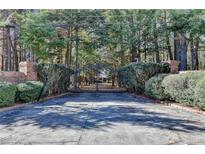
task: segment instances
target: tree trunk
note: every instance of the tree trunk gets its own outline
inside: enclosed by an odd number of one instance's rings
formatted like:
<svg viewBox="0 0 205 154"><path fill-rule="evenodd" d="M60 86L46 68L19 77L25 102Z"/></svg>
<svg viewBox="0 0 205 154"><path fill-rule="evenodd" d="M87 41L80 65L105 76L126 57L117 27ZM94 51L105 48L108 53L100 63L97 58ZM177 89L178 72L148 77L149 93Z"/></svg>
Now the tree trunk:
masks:
<svg viewBox="0 0 205 154"><path fill-rule="evenodd" d="M75 49L76 52L75 57L76 55L75 59L76 57L75 64L75 74L74 81L75 79L74 84L74 88L77 89L78 87L77 83L78 85L77 81L78 77L78 62L79 58L78 60L79 56L78 58L79 53L78 48L79 43L78 34L78 28L76 25L75 29L75 33L76 41L75 46L76 44Z"/></svg>
<svg viewBox="0 0 205 154"><path fill-rule="evenodd" d="M173 60L173 54L172 56L171 46L169 38L169 34L166 34L166 38L167 48L170 60Z"/></svg>
<svg viewBox="0 0 205 154"><path fill-rule="evenodd" d="M141 37L141 32L142 31L138 30L138 37L139 35L138 40L138 46L137 44L138 55L137 53L138 62L141 62L141 42L140 35Z"/></svg>
<svg viewBox="0 0 205 154"><path fill-rule="evenodd" d="M124 56L124 48L123 41L124 43L123 39L123 35L121 32L120 37L121 35L120 39L120 43L121 41L120 46L120 53L121 57L120 55L121 59L120 57L121 60L121 64L119 65L124 66L125 61L124 63L125 56L124 58L125 54ZM122 33L123 28L122 30L122 26L120 28Z"/></svg>
<svg viewBox="0 0 205 154"><path fill-rule="evenodd" d="M174 60L178 60L178 55L179 57L178 53L178 50L179 40L178 36L176 32L174 32Z"/></svg>
<svg viewBox="0 0 205 154"><path fill-rule="evenodd" d="M112 78L112 87L116 86L115 85L115 75L113 73Z"/></svg>
<svg viewBox="0 0 205 154"><path fill-rule="evenodd" d="M169 56L170 60L173 60L172 51L171 50L171 46L169 38L169 33L167 29L167 10L164 10L164 20L166 32L166 39L167 49Z"/></svg>
<svg viewBox="0 0 205 154"><path fill-rule="evenodd" d="M157 30L156 32L157 28L157 23L155 20L154 27L154 39L155 37L154 41L155 47L155 51L156 55L155 53L156 58L155 59L157 63L160 63L160 59L159 50L158 39Z"/></svg>
<svg viewBox="0 0 205 154"><path fill-rule="evenodd" d="M147 62L147 42L145 41L147 41L145 36L144 45L144 61Z"/></svg>
<svg viewBox="0 0 205 154"><path fill-rule="evenodd" d="M131 44L131 51L130 49L131 53L131 62L136 62L137 55L137 51L135 37L136 31L134 26L134 22L133 15L130 19L131 37L132 43L131 41L132 46Z"/></svg>
<svg viewBox="0 0 205 154"><path fill-rule="evenodd" d="M70 47L69 60L69 64L70 68L72 64L72 51L73 45L72 47L73 40L72 31L72 27L70 27L70 45L69 49Z"/></svg>
<svg viewBox="0 0 205 154"><path fill-rule="evenodd" d="M70 52L69 47L69 43L67 43L66 47L67 45L65 55L65 59L64 63L67 68L69 65L69 57L70 53L69 55Z"/></svg>
<svg viewBox="0 0 205 154"><path fill-rule="evenodd" d="M199 42L197 42L196 45L196 70L200 69L199 68L199 53L198 55Z"/></svg>
<svg viewBox="0 0 205 154"><path fill-rule="evenodd" d="M155 47L156 59L156 63L160 63L160 59L159 50L158 39L156 34L155 37Z"/></svg>
<svg viewBox="0 0 205 154"><path fill-rule="evenodd" d="M65 56L65 62L64 62L67 67L69 66L69 57L70 53L69 55L70 51L70 47L69 49L70 45L69 43L70 43L68 40L67 44ZM67 31L68 35L67 37L69 40L70 33L69 28Z"/></svg>
<svg viewBox="0 0 205 154"><path fill-rule="evenodd" d="M187 68L187 52L186 43L185 34L184 33L180 33L180 60L181 58L180 67L180 71L186 70Z"/></svg>
<svg viewBox="0 0 205 154"><path fill-rule="evenodd" d="M198 46L199 42L197 41L195 42L193 38L193 34L191 34L190 37L191 42L190 42L191 56L191 69L194 70L198 70Z"/></svg>
<svg viewBox="0 0 205 154"><path fill-rule="evenodd" d="M22 46L23 45L19 44L19 60L21 63L22 59Z"/></svg>
<svg viewBox="0 0 205 154"><path fill-rule="evenodd" d="M5 30L3 27L3 29L2 32L3 30L2 37L3 41L2 42L2 63L1 70L4 71L5 65L5 54L4 56L5 52L5 47L6 43L5 36Z"/></svg>
<svg viewBox="0 0 205 154"><path fill-rule="evenodd" d="M124 60L125 57L124 52L121 44L121 54L120 52L121 56L120 55L121 59L121 64L119 65L124 66L125 63Z"/></svg>
<svg viewBox="0 0 205 154"><path fill-rule="evenodd" d="M10 27L8 27L6 31L7 43L7 71L11 71L11 55L12 53L11 48L10 35Z"/></svg>
<svg viewBox="0 0 205 154"><path fill-rule="evenodd" d="M136 60L137 55L136 50L136 46L134 45L132 45L131 50L131 62L135 62Z"/></svg>
<svg viewBox="0 0 205 154"><path fill-rule="evenodd" d="M17 47L17 39L15 35L14 37L14 42L13 55L13 59L14 65L13 63L14 69L14 71L18 71L18 64L19 66L18 61Z"/></svg>

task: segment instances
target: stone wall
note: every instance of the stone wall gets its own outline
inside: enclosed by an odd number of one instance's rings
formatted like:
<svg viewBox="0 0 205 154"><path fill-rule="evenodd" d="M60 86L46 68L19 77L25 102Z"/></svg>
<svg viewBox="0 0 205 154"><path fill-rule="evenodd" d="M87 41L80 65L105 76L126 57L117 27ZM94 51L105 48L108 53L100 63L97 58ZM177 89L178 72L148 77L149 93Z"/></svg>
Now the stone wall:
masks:
<svg viewBox="0 0 205 154"><path fill-rule="evenodd" d="M0 71L0 81L3 82L12 83L16 83L28 81L36 81L37 79L37 73L34 68L34 63L30 62L20 62L19 67L19 72L13 71Z"/></svg>
<svg viewBox="0 0 205 154"><path fill-rule="evenodd" d="M26 81L26 75L24 73L20 72L16 72L12 71L13 72L0 71L0 80L1 82L16 83L22 82Z"/></svg>
<svg viewBox="0 0 205 154"><path fill-rule="evenodd" d="M25 74L26 76L26 80L31 81L36 81L37 79L37 72L35 71L34 64L33 62L26 61L24 62L20 62L19 67L19 72L21 72Z"/></svg>

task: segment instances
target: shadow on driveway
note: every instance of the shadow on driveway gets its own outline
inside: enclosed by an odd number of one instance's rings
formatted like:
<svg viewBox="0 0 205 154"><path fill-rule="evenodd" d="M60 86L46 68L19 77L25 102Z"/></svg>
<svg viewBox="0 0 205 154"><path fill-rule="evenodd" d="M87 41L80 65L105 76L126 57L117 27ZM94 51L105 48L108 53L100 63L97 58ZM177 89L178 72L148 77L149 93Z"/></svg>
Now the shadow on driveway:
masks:
<svg viewBox="0 0 205 154"><path fill-rule="evenodd" d="M84 94L82 95L69 97L69 96L53 99L49 100L44 103L40 103L34 104L19 108L13 109L8 111L0 112L0 129L2 126L6 128L18 126L22 127L28 125L32 125L37 126L41 128L50 128L54 129L59 128L84 129L92 129L99 128L103 130L103 128L110 127L118 123L126 123L131 125L142 126L146 126L152 128L156 128L184 132L188 133L194 131L205 132L205 128L204 125L197 125L194 121L178 118L176 114L172 116L170 113L160 113L148 110L142 106L138 106L126 105L94 105L100 102L136 102L136 104L143 103L149 106L150 100L142 98L135 98L122 94L104 95L102 94L96 97L95 95L91 94ZM85 103L85 102L92 105L73 105L78 102ZM69 103L73 104L69 106Z"/></svg>

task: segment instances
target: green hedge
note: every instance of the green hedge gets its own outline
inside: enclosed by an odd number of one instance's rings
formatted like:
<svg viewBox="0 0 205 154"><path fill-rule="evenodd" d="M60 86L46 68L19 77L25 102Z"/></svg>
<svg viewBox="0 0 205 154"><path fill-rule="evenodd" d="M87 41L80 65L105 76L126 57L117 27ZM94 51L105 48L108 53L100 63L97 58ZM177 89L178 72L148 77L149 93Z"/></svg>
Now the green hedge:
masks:
<svg viewBox="0 0 205 154"><path fill-rule="evenodd" d="M153 97L162 100L166 99L171 100L187 105L200 107L201 109L205 109L205 73L201 72L191 72L193 73L176 74L162 75L158 75L151 78L146 82L145 95Z"/></svg>
<svg viewBox="0 0 205 154"><path fill-rule="evenodd" d="M183 103L187 105L194 105L193 103L198 101L195 92L195 88L197 84L205 75L205 73L200 73L194 72L196 73L186 73L182 74L170 75L165 78L162 83L162 85L164 88L164 90L165 94L169 95L169 98L178 102Z"/></svg>
<svg viewBox="0 0 205 154"><path fill-rule="evenodd" d="M198 81L194 90L197 101L198 102L197 105L198 106L205 109L205 77L203 77L199 82Z"/></svg>
<svg viewBox="0 0 205 154"><path fill-rule="evenodd" d="M15 103L16 87L15 85L3 83L0 83L0 106L6 106L11 105Z"/></svg>
<svg viewBox="0 0 205 154"><path fill-rule="evenodd" d="M127 88L128 91L133 92L137 92L141 93L144 92L145 84L145 83L148 79L156 74L161 73L169 73L170 71L170 65L166 63L165 64L149 63L131 63L131 64L121 67L118 72L118 83L124 87Z"/></svg>
<svg viewBox="0 0 205 154"><path fill-rule="evenodd" d="M151 77L145 84L145 94L148 96L158 99L163 100L167 98L169 97L164 93L164 87L162 87L162 82L165 77L169 75L167 74L158 74L158 75Z"/></svg>
<svg viewBox="0 0 205 154"><path fill-rule="evenodd" d="M36 81L28 81L24 83L20 83L16 85L13 85L4 83L0 83L0 106L4 106L12 104L14 104L16 99L17 100L18 100L26 102L37 100L42 90L43 86L43 82L47 80L48 78L47 83L43 93L49 95L65 92L68 90L70 83L70 76L73 72L72 70L67 68L63 65L57 64L37 64L36 67L38 74L38 79L42 82Z"/></svg>
<svg viewBox="0 0 205 154"><path fill-rule="evenodd" d="M38 79L42 82L43 82L46 80L46 76L48 80L47 79L46 90L47 88L46 94L49 95L50 95L54 94L59 93L57 94L62 93L67 91L70 85L70 77L72 73L73 73L71 69L68 68L61 64L37 64L36 67L38 75Z"/></svg>
<svg viewBox="0 0 205 154"><path fill-rule="evenodd" d="M17 84L17 96L18 100L24 101L25 102L29 102L37 100L39 96L43 86L43 83L38 81L27 81L29 82L21 83Z"/></svg>

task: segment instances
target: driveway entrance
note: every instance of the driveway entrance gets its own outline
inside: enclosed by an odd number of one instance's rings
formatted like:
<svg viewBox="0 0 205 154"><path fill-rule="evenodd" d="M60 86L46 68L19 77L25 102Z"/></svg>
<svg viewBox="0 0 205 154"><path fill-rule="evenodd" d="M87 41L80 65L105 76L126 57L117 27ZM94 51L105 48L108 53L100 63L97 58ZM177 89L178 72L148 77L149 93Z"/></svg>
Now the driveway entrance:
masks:
<svg viewBox="0 0 205 154"><path fill-rule="evenodd" d="M139 97L133 97L125 93L81 93L51 99L42 103L37 103L18 108L0 112L0 144L205 144L205 119L204 115L196 114L189 112L180 110L172 107L159 104L155 104L149 99L138 96Z"/></svg>

